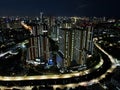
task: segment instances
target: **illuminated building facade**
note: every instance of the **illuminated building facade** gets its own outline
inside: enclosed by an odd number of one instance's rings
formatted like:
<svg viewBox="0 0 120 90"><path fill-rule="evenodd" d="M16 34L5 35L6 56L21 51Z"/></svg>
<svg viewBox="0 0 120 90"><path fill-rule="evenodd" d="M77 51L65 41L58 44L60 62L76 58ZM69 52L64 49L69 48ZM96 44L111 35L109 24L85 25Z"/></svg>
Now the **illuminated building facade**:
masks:
<svg viewBox="0 0 120 90"><path fill-rule="evenodd" d="M78 24L73 23L69 20L64 21L61 23L57 24L53 18L47 19L55 23L51 24L48 21L47 24L46 24L42 18L42 16L40 14L40 22L32 26L32 33L33 37L29 39L30 43L30 46L28 50L28 60L31 60L40 59L40 57L43 57L45 62L49 62L47 61L51 58L51 54L49 53L52 53L52 59L56 64L60 64L55 62L59 61L57 59L58 55L58 51L59 51L63 54L63 58L62 62L60 62L62 67L70 67L73 62L77 64L76 65L85 65L87 56L89 54L93 54L93 44L92 40L93 28L91 25L81 26ZM52 42L50 42L50 39L54 41ZM41 19L42 19L42 23L41 24ZM50 25L49 27L48 25L49 23ZM51 51L51 47L53 47L52 49Z"/></svg>
<svg viewBox="0 0 120 90"><path fill-rule="evenodd" d="M59 50L63 52L64 56L64 66L67 67L71 66L71 64L74 60L76 63L76 64L80 65L84 65L86 62L86 58L89 51L91 55L93 51L92 35L92 26L80 27L75 26L70 24L71 23L64 23L60 28L61 30L59 32L60 36L59 37Z"/></svg>
<svg viewBox="0 0 120 90"><path fill-rule="evenodd" d="M32 36L33 34L32 39L31 37L29 41L30 43L28 51L28 60L31 60L40 59L40 57L44 57L45 62L47 59L48 61L49 55L49 45L48 32L48 28L47 24L43 22L43 18L42 14L44 13L40 13L40 20L36 23L34 23L36 24L32 26Z"/></svg>

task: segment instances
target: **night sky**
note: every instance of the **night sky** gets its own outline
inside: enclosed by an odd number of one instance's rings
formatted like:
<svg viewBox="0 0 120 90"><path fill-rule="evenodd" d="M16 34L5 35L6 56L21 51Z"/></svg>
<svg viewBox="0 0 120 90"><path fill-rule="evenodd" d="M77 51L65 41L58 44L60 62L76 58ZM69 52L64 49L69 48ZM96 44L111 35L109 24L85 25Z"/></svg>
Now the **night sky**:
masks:
<svg viewBox="0 0 120 90"><path fill-rule="evenodd" d="M0 16L4 16L2 15L9 16L17 16L15 15L22 16L28 15L26 16L34 16L39 15L39 12L43 12L48 15L61 16L98 16L96 17L104 16L115 17L119 17L120 15L120 0L0 0Z"/></svg>

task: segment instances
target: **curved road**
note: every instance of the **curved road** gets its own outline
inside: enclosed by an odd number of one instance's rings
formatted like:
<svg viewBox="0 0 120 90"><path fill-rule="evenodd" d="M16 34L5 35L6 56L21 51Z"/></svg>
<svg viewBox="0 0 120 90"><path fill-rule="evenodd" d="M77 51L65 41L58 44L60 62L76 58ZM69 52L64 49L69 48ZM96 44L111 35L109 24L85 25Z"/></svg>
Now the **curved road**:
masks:
<svg viewBox="0 0 120 90"><path fill-rule="evenodd" d="M68 74L53 75L49 75L33 76L22 76L10 77L0 76L0 81L17 81L32 80L39 80L54 79L59 79L61 78L66 79L74 77L77 77L90 74L91 72L91 70L95 70L99 68L103 65L104 61L102 58L103 57L100 57L100 61L98 65L97 65L91 69L92 68L83 71L70 73ZM79 86L88 86L96 83L100 83L98 82L107 76L105 75L109 75L108 74L113 72L113 71L117 66L117 64L112 56L110 55L104 50L96 43L97 39L98 38L94 38L93 41L95 46L107 56L112 64L110 68L104 73L98 77L90 80L88 81L82 81L76 84L72 83L63 85L52 85L55 90L57 87L61 88L68 87L73 88ZM26 87L26 88L30 88L28 87L30 86Z"/></svg>

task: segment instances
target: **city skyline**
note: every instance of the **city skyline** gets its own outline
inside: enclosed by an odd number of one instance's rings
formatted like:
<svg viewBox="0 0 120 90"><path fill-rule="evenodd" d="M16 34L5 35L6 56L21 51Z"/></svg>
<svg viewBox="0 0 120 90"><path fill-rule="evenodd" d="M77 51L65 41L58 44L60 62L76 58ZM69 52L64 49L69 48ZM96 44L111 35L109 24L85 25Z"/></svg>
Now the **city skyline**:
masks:
<svg viewBox="0 0 120 90"><path fill-rule="evenodd" d="M23 16L27 15L30 16L34 16L39 15L39 12L44 12L49 15L62 16L92 16L100 17L104 16L109 17L114 17L119 18L120 14L118 11L118 10L120 7L119 5L120 1L118 0L1 0L0 5L0 16L14 16L18 15L19 16Z"/></svg>
<svg viewBox="0 0 120 90"><path fill-rule="evenodd" d="M100 17L77 17L51 16L44 12L39 15L34 17L24 16L10 16L6 16L0 17L0 76L0 89L4 90L5 89L16 90L14 89L21 90L59 90L99 90L116 90L120 89L120 54L119 56L120 48L120 20L112 18Z"/></svg>

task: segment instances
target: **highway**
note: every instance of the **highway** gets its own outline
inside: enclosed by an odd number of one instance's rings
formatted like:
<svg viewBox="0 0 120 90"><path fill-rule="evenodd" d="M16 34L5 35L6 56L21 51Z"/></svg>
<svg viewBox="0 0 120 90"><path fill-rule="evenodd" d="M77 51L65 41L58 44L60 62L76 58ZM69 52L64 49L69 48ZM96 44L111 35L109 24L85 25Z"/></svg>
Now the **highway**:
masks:
<svg viewBox="0 0 120 90"><path fill-rule="evenodd" d="M95 70L98 69L103 65L104 61L102 57L100 57L100 61L97 65L92 68L85 70L77 72L75 72L67 74L63 74L57 75L58 74L54 75L48 75L32 76L18 76L12 77L0 76L0 81L17 81L32 80L43 80L50 79L48 80L57 79L62 79L60 78L64 79L68 79L69 78L82 76L89 75L91 72L91 70ZM81 81L78 83L73 83L62 85L57 84L59 85L52 85L55 90L57 87L62 88L66 87L71 88L73 88L79 86L88 86L99 83L99 81L105 78L107 74L108 75L110 73L112 73L115 68L116 68L118 64L111 55L110 55L104 50L95 42L97 41L94 37L93 42L94 40L94 45L108 57L111 63L112 63L110 68L104 73L98 77L90 80L88 81Z"/></svg>

